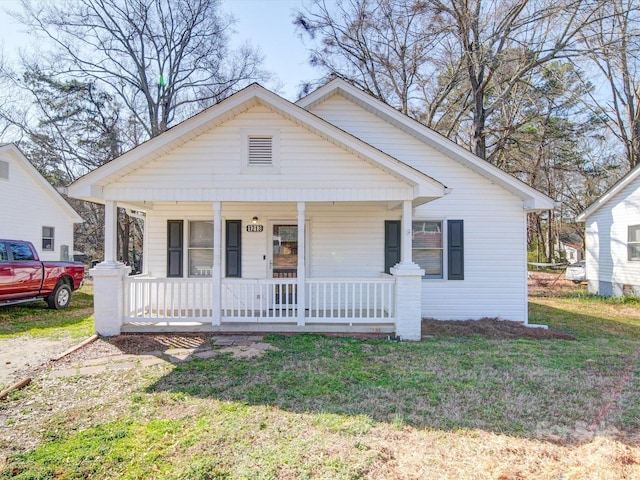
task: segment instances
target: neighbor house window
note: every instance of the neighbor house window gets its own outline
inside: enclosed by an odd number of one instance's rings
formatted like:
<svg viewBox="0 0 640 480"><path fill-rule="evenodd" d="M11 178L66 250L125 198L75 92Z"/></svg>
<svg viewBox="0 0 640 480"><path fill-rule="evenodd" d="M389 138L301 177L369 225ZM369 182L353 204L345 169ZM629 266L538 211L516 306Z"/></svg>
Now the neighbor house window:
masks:
<svg viewBox="0 0 640 480"><path fill-rule="evenodd" d="M54 227L42 227L42 251L54 251Z"/></svg>
<svg viewBox="0 0 640 480"><path fill-rule="evenodd" d="M442 225L441 221L421 221L414 220L412 223L413 236L412 243L412 258L415 263L425 270L425 278L443 278L443 246Z"/></svg>
<svg viewBox="0 0 640 480"><path fill-rule="evenodd" d="M0 178L3 179L8 179L9 177L9 163L5 161L0 161Z"/></svg>
<svg viewBox="0 0 640 480"><path fill-rule="evenodd" d="M242 129L241 133L242 137L242 167L241 169L243 173L278 173L279 169L279 131L272 129Z"/></svg>
<svg viewBox="0 0 640 480"><path fill-rule="evenodd" d="M628 226L628 257L629 261L640 261L640 225Z"/></svg>
<svg viewBox="0 0 640 480"><path fill-rule="evenodd" d="M213 221L189 221L189 228L188 257L188 267L189 277L211 277L213 264Z"/></svg>

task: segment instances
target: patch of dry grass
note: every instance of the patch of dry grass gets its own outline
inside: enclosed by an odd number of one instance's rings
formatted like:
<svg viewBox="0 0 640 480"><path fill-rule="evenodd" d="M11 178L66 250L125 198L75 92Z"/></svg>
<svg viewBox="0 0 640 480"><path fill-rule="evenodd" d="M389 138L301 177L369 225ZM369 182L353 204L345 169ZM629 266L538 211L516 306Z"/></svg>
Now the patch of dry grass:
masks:
<svg viewBox="0 0 640 480"><path fill-rule="evenodd" d="M41 378L0 406L0 454L9 456L0 478L94 478L371 479L640 479L640 305L610 302L569 293L558 296L542 295L531 300L531 322L546 324L576 340L505 337L496 333L496 324L467 336L458 330L416 344L301 335L266 339L278 349L257 358L240 359L225 355L180 364L70 378ZM124 350L136 349L128 338Z"/></svg>

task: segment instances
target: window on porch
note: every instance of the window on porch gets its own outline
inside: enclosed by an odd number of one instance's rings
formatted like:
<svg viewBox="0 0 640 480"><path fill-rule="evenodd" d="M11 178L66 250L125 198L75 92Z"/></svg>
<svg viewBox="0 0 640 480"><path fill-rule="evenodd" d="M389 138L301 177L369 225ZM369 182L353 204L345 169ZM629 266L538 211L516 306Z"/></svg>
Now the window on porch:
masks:
<svg viewBox="0 0 640 480"><path fill-rule="evenodd" d="M212 276L213 258L213 221L189 221L188 267L189 277L194 277L199 278Z"/></svg>
<svg viewBox="0 0 640 480"><path fill-rule="evenodd" d="M412 225L413 236L412 253L413 261L425 270L425 278L442 278L443 274L443 252L442 221L433 221L413 220Z"/></svg>

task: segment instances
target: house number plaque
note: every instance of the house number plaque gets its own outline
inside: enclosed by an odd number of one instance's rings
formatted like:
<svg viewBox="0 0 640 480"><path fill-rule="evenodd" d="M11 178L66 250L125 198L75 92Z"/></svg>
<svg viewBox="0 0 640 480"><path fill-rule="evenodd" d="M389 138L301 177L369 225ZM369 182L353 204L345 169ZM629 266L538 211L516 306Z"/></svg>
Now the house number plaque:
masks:
<svg viewBox="0 0 640 480"><path fill-rule="evenodd" d="M263 225L253 224L251 224L246 226L246 231L249 232L263 232Z"/></svg>

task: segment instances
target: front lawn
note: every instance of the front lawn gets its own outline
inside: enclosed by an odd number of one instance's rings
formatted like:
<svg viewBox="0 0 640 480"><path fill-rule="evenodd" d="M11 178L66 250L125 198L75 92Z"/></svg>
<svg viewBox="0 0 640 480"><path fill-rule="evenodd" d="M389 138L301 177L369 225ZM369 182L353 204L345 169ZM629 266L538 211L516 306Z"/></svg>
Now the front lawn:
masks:
<svg viewBox="0 0 640 480"><path fill-rule="evenodd" d="M403 478L483 479L578 478L619 479L640 477L640 304L634 301L618 302L571 294L566 298L536 297L530 301L530 320L573 335L577 340L496 339L484 336L432 338L416 344L307 335L265 337L275 349L255 358L238 358L229 354L168 366L157 366L60 379L44 377L0 405L0 413L11 413L12 425L0 422L0 450L9 456L0 478L312 479ZM24 440L21 445L3 443L1 432L16 428Z"/></svg>
<svg viewBox="0 0 640 480"><path fill-rule="evenodd" d="M72 293L72 298L70 306L61 310L48 309L45 300L15 305L0 307L0 340L14 338L21 335L28 335L34 337L63 338L77 338L89 336L94 332L93 317L93 288L92 283L86 281L80 289Z"/></svg>

